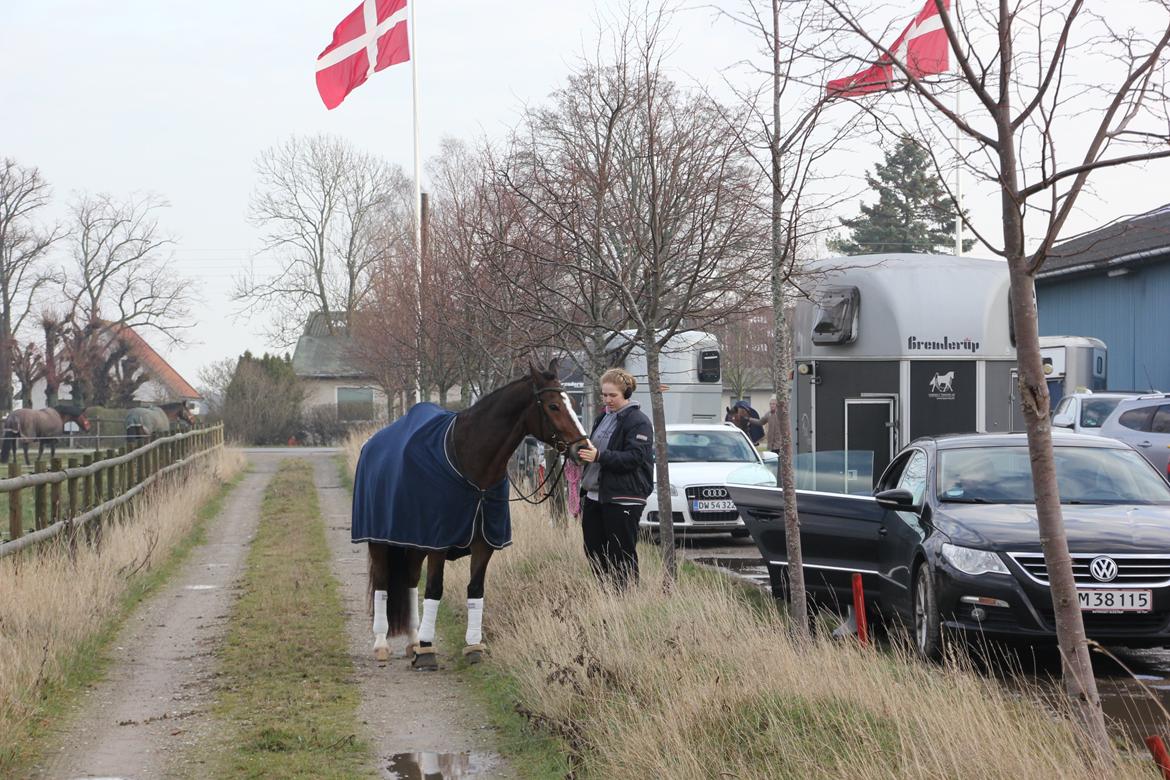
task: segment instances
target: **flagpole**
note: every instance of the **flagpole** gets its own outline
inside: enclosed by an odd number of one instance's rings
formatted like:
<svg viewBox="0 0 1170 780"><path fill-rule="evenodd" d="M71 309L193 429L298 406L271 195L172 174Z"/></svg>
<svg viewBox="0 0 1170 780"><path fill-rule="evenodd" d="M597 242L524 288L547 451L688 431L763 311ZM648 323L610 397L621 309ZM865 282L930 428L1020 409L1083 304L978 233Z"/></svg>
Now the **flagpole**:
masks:
<svg viewBox="0 0 1170 780"><path fill-rule="evenodd" d="M421 165L419 120L418 71L417 65L418 57L417 30L414 9L416 0L408 0L410 57L412 90L414 189L414 235L416 283L416 314L417 320L415 381L416 403L422 403L421 370L422 330L423 319L422 304L423 291Z"/></svg>
<svg viewBox="0 0 1170 780"><path fill-rule="evenodd" d="M956 206L955 229L955 246L954 253L956 257L963 255L963 242L962 231L963 223L962 216L961 159L960 149L961 135L958 123L955 123L955 141L954 146L955 158L955 196ZM961 117L961 99L962 87L961 82L956 92L955 107L955 113L957 117Z"/></svg>

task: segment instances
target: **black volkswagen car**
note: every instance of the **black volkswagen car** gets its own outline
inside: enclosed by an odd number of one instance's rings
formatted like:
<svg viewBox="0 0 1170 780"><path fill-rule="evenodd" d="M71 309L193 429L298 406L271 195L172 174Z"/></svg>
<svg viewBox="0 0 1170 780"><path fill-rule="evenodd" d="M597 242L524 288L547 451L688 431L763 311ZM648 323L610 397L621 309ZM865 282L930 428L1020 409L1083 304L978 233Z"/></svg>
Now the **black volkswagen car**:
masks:
<svg viewBox="0 0 1170 780"><path fill-rule="evenodd" d="M935 658L941 650L941 628L982 634L995 639L1040 643L1055 641L1054 615L1036 519L1027 443L1023 434L970 434L918 439L901 451L881 476L871 497L797 491L807 588L810 596L821 606L850 605L852 572L861 572L870 608L912 629L915 646L921 655ZM1170 646L1170 483L1139 454L1124 443L1098 437L1055 435L1055 462L1066 530L1087 634L1104 645ZM732 482L754 480L733 475L727 487L768 566L775 593L784 592L787 565L781 490Z"/></svg>

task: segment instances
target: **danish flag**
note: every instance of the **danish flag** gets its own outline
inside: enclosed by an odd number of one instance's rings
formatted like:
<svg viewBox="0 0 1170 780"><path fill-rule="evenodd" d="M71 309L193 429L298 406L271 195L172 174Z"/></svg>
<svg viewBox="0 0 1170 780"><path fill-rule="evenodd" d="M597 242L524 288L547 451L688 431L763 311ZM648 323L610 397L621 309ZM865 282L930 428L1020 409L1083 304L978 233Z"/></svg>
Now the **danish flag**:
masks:
<svg viewBox="0 0 1170 780"><path fill-rule="evenodd" d="M364 0L361 4L342 20L334 30L332 41L318 57L316 67L316 81L319 93L326 107L332 109L339 105L351 91L365 82L373 73L410 59L407 23L407 0Z"/></svg>
<svg viewBox="0 0 1170 780"><path fill-rule="evenodd" d="M916 78L946 72L949 67L949 44L938 6L949 12L951 0L926 0L925 6L888 49L893 58L886 54L882 55L873 66L851 76L829 81L825 88L828 97L852 97L893 88L895 78L903 72L895 67L894 62L900 62L910 76Z"/></svg>

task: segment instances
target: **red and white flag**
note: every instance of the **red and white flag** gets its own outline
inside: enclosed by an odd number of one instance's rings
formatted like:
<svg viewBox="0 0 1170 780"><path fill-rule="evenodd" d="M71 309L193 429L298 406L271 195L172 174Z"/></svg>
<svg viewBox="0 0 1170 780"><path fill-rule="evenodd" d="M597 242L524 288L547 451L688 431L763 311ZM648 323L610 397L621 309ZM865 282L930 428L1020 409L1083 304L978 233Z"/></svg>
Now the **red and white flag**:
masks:
<svg viewBox="0 0 1170 780"><path fill-rule="evenodd" d="M318 57L316 67L316 81L320 96L328 109L337 107L351 91L365 82L373 73L410 59L407 25L407 0L365 0L339 23L334 32L332 41Z"/></svg>
<svg viewBox="0 0 1170 780"><path fill-rule="evenodd" d="M949 67L949 43L936 0L926 0L925 6L888 49L895 59L884 53L873 66L851 76L830 81L826 86L826 94L831 97L852 97L890 89L903 72L894 66L894 61L901 62L910 76L916 78L946 72ZM941 6L949 12L951 0L941 0Z"/></svg>

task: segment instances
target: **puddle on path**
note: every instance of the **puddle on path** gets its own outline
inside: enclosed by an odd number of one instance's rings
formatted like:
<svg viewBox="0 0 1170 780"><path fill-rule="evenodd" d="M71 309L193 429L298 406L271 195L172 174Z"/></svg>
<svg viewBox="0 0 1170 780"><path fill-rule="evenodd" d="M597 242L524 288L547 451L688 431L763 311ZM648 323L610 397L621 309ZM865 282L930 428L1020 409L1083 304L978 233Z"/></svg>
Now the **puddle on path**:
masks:
<svg viewBox="0 0 1170 780"><path fill-rule="evenodd" d="M492 754L471 752L454 753L414 752L397 754L391 757L382 776L388 780L446 780L485 777L495 762Z"/></svg>

